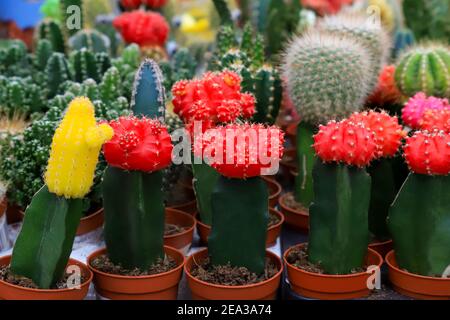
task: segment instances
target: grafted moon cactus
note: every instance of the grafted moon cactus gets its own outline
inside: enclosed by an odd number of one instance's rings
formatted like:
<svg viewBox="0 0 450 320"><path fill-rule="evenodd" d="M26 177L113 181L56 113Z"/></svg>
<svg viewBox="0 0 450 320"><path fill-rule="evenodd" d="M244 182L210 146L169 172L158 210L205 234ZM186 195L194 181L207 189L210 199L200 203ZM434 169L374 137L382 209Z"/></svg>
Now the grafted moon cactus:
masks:
<svg viewBox="0 0 450 320"><path fill-rule="evenodd" d="M404 123L413 129L419 129L423 115L428 110L437 109L450 108L450 106L447 99L442 99L434 97L427 97L424 92L419 92L409 99L402 110L402 119Z"/></svg>
<svg viewBox="0 0 450 320"><path fill-rule="evenodd" d="M424 112L420 125L421 130L433 131L437 130L447 132L445 133L450 133L450 105L448 108L438 109L431 109Z"/></svg>

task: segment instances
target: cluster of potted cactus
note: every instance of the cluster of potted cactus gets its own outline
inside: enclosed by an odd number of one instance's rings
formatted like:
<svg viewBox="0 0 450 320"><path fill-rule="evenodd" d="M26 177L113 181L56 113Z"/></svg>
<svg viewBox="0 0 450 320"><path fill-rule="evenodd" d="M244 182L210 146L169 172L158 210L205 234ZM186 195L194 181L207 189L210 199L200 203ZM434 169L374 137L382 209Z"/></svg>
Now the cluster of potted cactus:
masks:
<svg viewBox="0 0 450 320"><path fill-rule="evenodd" d="M450 49L441 40L448 30L421 30L411 11L394 0L330 1L283 0L239 1L231 10L230 1L215 0L177 16L185 2L174 0L117 0L114 17L88 18L93 4L86 0L46 1L42 12L47 16L35 28L35 42L30 51L20 40L0 41L0 299L85 299L91 289L98 299L125 300L175 300L189 292L192 299L226 300L231 299L259 300L280 298L280 287L291 296L310 299L360 299L372 296L377 289L419 299L450 299L450 172ZM81 7L80 28L74 29L67 22L71 5ZM431 11L421 1L424 13L433 24L442 25L442 8ZM385 262L386 286L380 287L381 268ZM188 47L180 48L181 41L189 37ZM433 34L435 41L419 41Z"/></svg>

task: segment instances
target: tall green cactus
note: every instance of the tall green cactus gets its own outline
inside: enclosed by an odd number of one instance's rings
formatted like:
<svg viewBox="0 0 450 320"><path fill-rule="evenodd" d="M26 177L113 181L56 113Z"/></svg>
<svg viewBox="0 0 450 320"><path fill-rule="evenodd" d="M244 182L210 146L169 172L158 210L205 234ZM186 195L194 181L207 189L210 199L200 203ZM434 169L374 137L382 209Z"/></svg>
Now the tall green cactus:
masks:
<svg viewBox="0 0 450 320"><path fill-rule="evenodd" d="M394 242L396 261L401 268L413 273L428 276L441 277L446 269L450 264L450 198L448 194L450 187L450 176L430 176L411 173L400 190L389 212L388 223Z"/></svg>
<svg viewBox="0 0 450 320"><path fill-rule="evenodd" d="M111 61L110 56L106 53L102 52L100 53L96 53L95 56L96 63L98 71L103 75L111 66Z"/></svg>
<svg viewBox="0 0 450 320"><path fill-rule="evenodd" d="M37 43L37 44L35 52L35 59L34 63L35 67L39 70L44 71L48 61L54 51L52 43L49 40L45 39L40 39Z"/></svg>
<svg viewBox="0 0 450 320"><path fill-rule="evenodd" d="M159 259L164 257L163 243L164 229L164 219L165 215L162 188L162 171L147 173L139 171L126 171L118 168L108 167L105 172L102 185L103 191L103 199L105 214L105 239L109 257L113 263L118 264L126 268L137 268L145 270ZM127 236L122 236L125 229Z"/></svg>
<svg viewBox="0 0 450 320"><path fill-rule="evenodd" d="M49 59L45 70L48 88L49 90L49 98L54 97L58 92L60 85L64 82L71 79L71 75L68 63L63 53L53 53Z"/></svg>
<svg viewBox="0 0 450 320"><path fill-rule="evenodd" d="M110 42L109 38L105 35L96 30L80 30L75 34L71 37L70 37L68 41L69 45L72 50L80 50L84 48L94 53L104 52L109 53L110 46Z"/></svg>
<svg viewBox="0 0 450 320"><path fill-rule="evenodd" d="M371 178L363 168L349 167L342 164L324 164L321 160L317 160L313 170L314 180L314 200L310 207L310 230L308 251L309 261L318 264L329 274L349 274L353 269L362 268L369 240L368 221L368 215L371 187Z"/></svg>
<svg viewBox="0 0 450 320"><path fill-rule="evenodd" d="M232 266L247 267L250 271L260 274L264 272L265 264L265 246L268 218L268 192L266 183L259 177L255 177L244 180L240 179L232 179L220 176L214 189L212 197L212 206L213 210L212 227L211 233L208 240L208 248L211 259L212 265L225 265L229 262Z"/></svg>
<svg viewBox="0 0 450 320"><path fill-rule="evenodd" d="M219 14L220 20L221 25L232 25L233 23L231 13L227 4L226 0L213 0L214 5L218 14Z"/></svg>
<svg viewBox="0 0 450 320"><path fill-rule="evenodd" d="M159 63L162 73L164 77L164 85L166 92L170 92L171 89L174 83L180 80L188 80L192 79L195 75L196 70L197 66L197 62L187 48L181 48L177 50L177 51L169 61L162 61Z"/></svg>
<svg viewBox="0 0 450 320"><path fill-rule="evenodd" d="M80 83L88 79L92 79L97 82L100 82L101 76L97 66L96 56L85 48L80 49L82 50L72 52L70 56L70 60L74 74L74 80Z"/></svg>
<svg viewBox="0 0 450 320"><path fill-rule="evenodd" d="M83 0L60 0L60 14L62 23L64 28L64 32L67 38L73 35L83 28L84 21ZM79 25L74 24L79 21Z"/></svg>
<svg viewBox="0 0 450 320"><path fill-rule="evenodd" d="M195 191L197 202L197 208L199 212L200 218L202 222L208 225L212 225L212 204L211 199L213 192L215 186L220 176L217 171L212 168L204 162L198 164L194 162L192 165L192 170L194 178L193 181L193 186Z"/></svg>
<svg viewBox="0 0 450 320"><path fill-rule="evenodd" d="M163 79L161 71L158 65L154 60L146 59L141 65L136 73L132 95L131 105L134 115L139 116L144 116L150 118L157 118L164 123L165 113L165 89L163 85Z"/></svg>
<svg viewBox="0 0 450 320"><path fill-rule="evenodd" d="M25 276L33 280L39 288L46 289L51 287L61 278L72 250L73 240L83 212L82 207L83 203L82 199L67 199L62 196L58 196L50 192L46 185L37 192L28 208L27 208L22 229L16 242L14 248L11 263L11 270L16 274Z"/></svg>
<svg viewBox="0 0 450 320"><path fill-rule="evenodd" d="M309 207L314 198L313 178L313 174L312 174L315 161L315 154L312 146L314 142L313 135L315 132L315 127L304 122L300 122L297 128L297 137L296 141L297 143L296 147L298 163L298 173L295 179L295 188L294 192L295 200L306 208Z"/></svg>
<svg viewBox="0 0 450 320"><path fill-rule="evenodd" d="M59 24L52 20L44 20L37 26L37 39L46 39L51 42L53 49L58 52L65 53L65 42L64 38L63 33Z"/></svg>

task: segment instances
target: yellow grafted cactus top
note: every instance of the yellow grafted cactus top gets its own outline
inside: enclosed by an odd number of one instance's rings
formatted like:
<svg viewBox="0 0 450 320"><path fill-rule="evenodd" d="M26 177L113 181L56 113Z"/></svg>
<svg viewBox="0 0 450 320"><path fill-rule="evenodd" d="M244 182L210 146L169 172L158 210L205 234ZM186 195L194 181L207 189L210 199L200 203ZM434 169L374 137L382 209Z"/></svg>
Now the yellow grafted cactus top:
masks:
<svg viewBox="0 0 450 320"><path fill-rule="evenodd" d="M102 144L112 138L113 134L113 129L107 124L96 125L94 106L87 97L77 97L70 103L62 120L53 137L50 155L45 176L45 182L50 192L54 193L59 196L63 196L67 198L83 198L90 190L93 183L95 170L98 160L99 154Z"/></svg>

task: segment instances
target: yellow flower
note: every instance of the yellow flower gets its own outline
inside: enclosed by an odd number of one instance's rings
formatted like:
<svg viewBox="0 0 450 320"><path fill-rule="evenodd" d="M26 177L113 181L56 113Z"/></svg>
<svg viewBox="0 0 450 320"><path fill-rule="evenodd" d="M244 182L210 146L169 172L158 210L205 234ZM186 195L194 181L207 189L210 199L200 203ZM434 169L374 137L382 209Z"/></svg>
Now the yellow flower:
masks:
<svg viewBox="0 0 450 320"><path fill-rule="evenodd" d="M98 159L99 153L103 143L111 139L114 133L112 128L106 124L96 125L94 106L87 97L77 97L68 106L66 113L59 126L56 130L52 141L51 150L45 175L45 182L50 192L54 193L59 196L63 196L67 198L82 198L89 192L94 180L94 174Z"/></svg>

